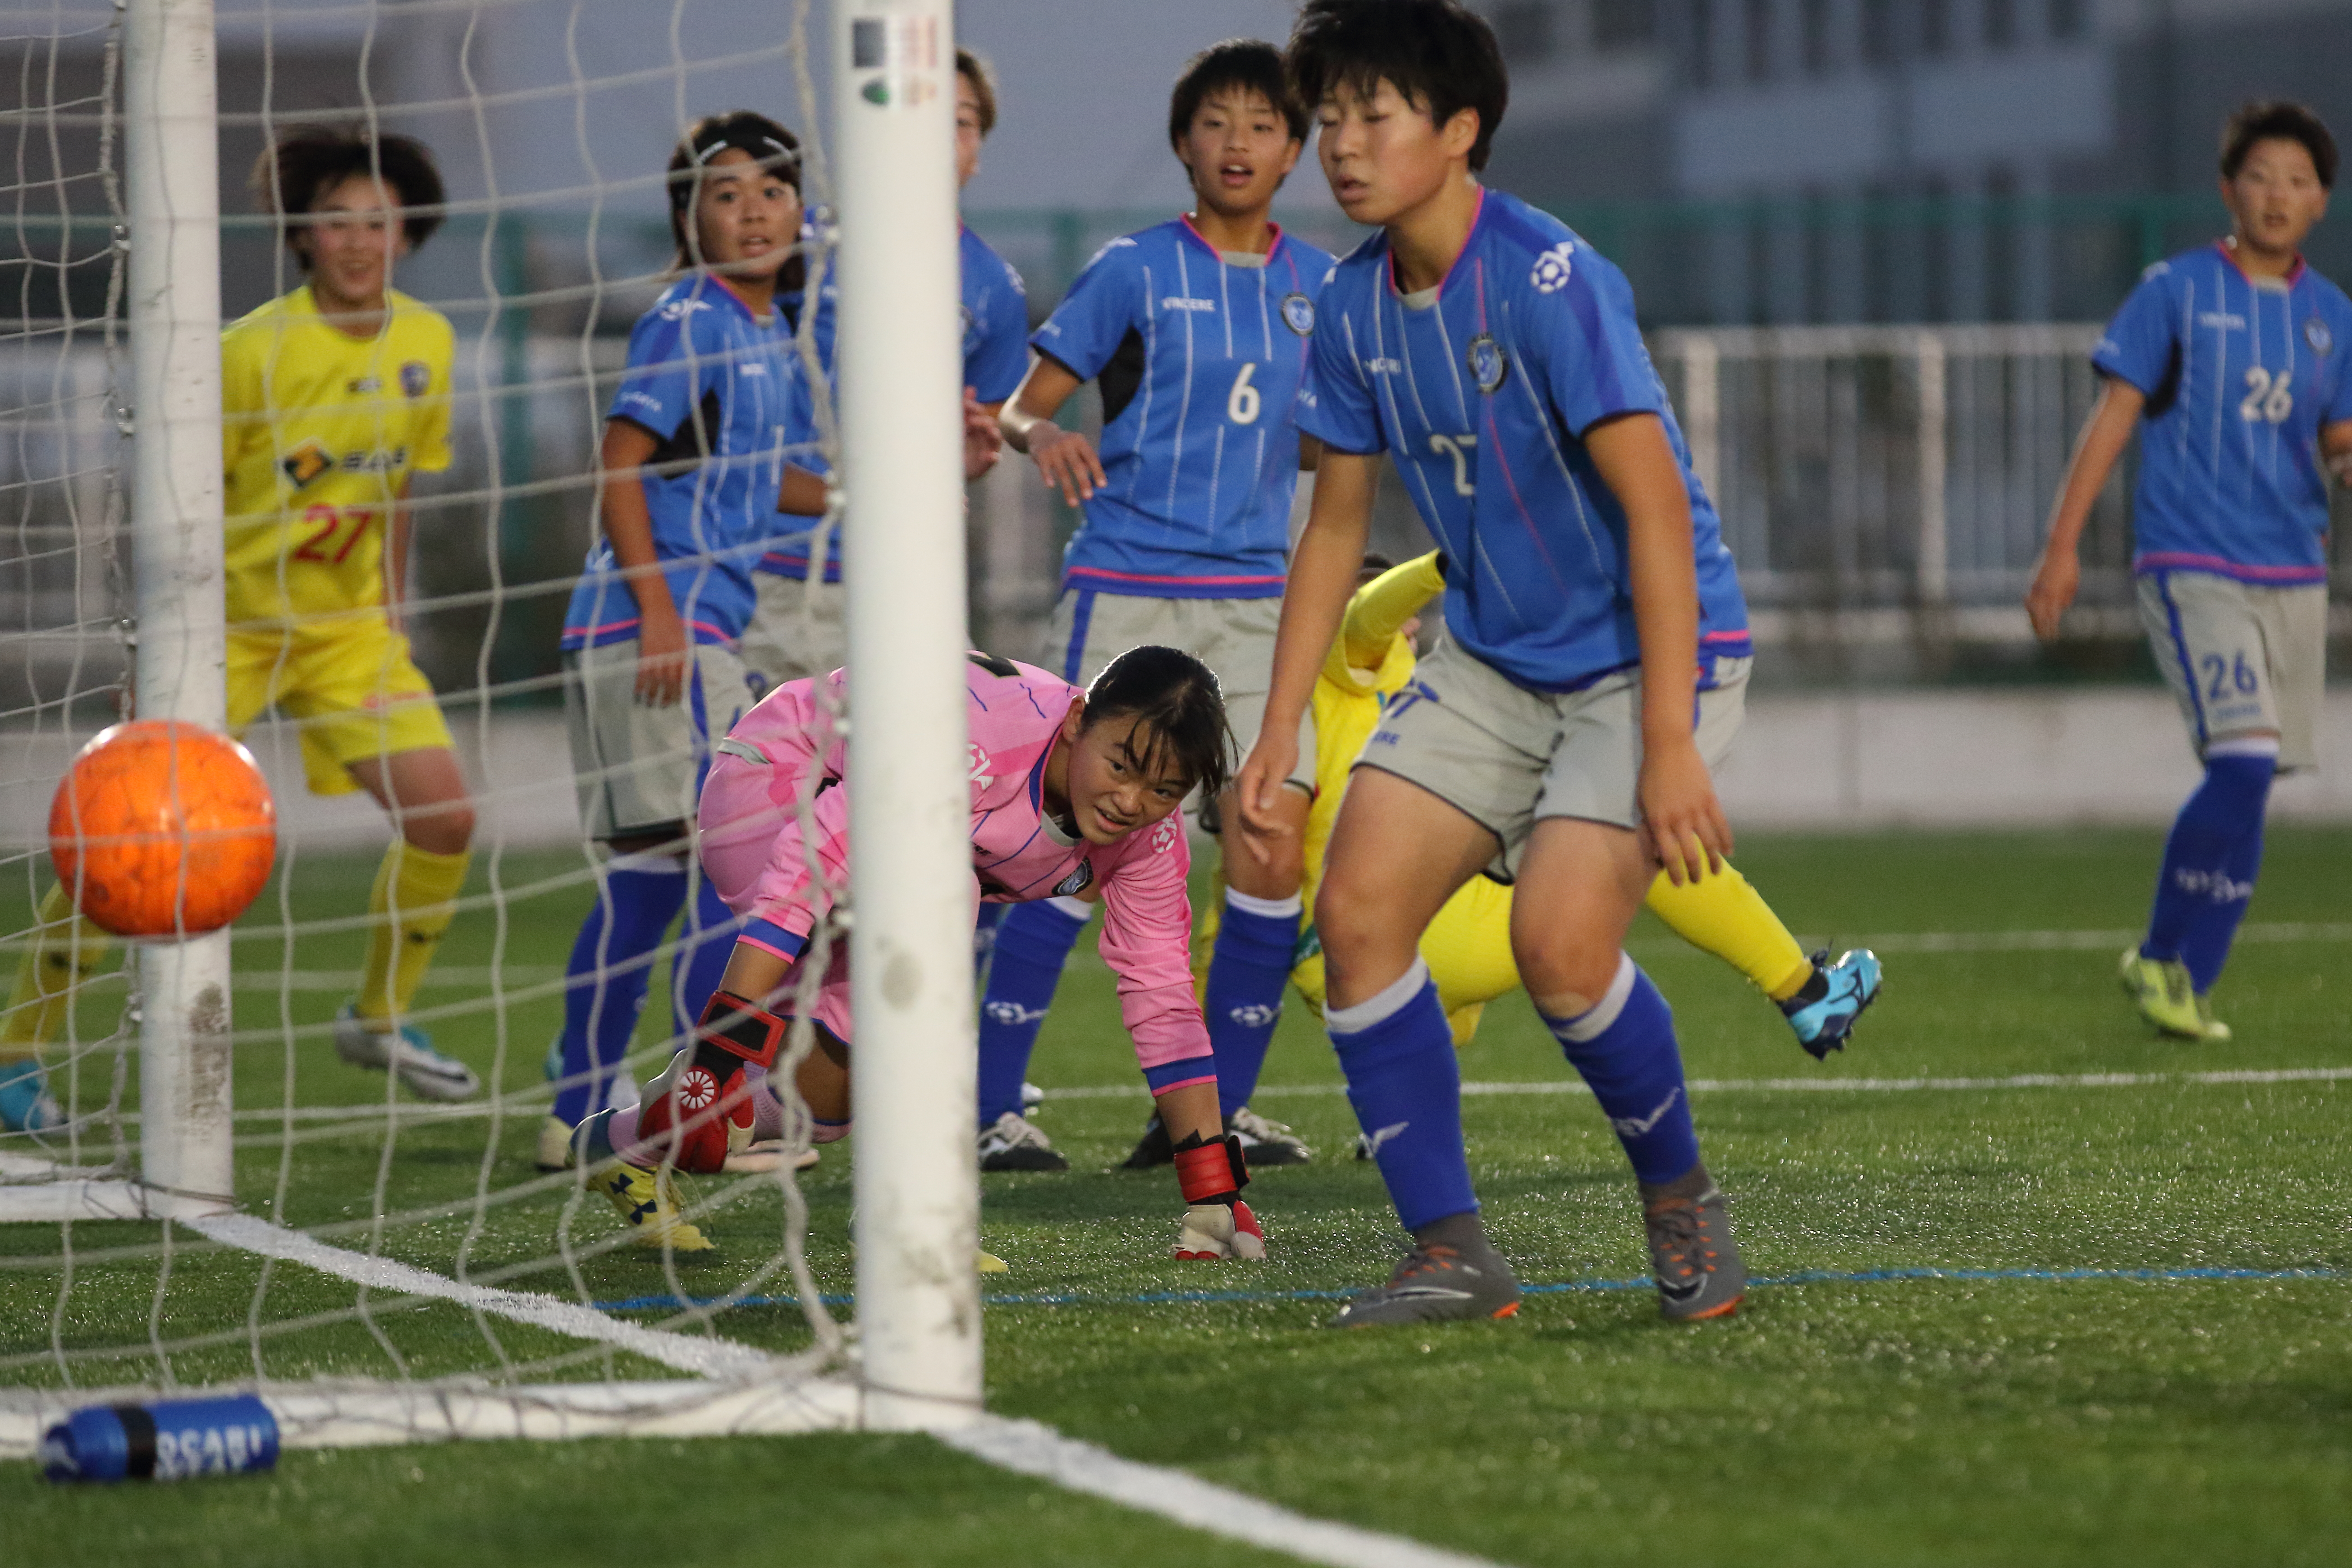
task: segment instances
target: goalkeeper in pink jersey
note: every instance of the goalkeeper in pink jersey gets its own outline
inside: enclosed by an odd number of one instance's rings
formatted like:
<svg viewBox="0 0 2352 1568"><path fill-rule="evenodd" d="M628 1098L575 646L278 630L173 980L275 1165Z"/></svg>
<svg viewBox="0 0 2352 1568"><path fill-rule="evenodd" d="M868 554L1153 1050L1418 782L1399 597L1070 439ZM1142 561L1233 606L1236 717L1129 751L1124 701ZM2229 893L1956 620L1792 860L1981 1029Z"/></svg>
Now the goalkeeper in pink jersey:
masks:
<svg viewBox="0 0 2352 1568"><path fill-rule="evenodd" d="M1231 738L1217 678L1199 659L1172 648L1145 646L1122 652L1084 690L1036 668L974 653L969 666L971 833L975 904L1083 896L1105 906L1101 953L1117 976L1122 1015L1160 1117L1175 1141L1175 1164L1186 1209L1173 1253L1177 1258L1264 1258L1264 1233L1239 1193L1248 1179L1239 1144L1222 1127L1213 1058L1190 973L1189 850L1177 808L1195 787L1213 795L1229 781ZM794 1084L823 1142L846 1134L851 1118L848 1058L854 1038L846 944L825 948L825 972L812 991L800 971L817 925L849 882L847 744L835 731L849 672L781 685L743 717L717 748L699 801L700 857L710 884L743 924L719 990L704 1010L694 1038L644 1090L639 1108L600 1115L589 1131L592 1161L607 1142L621 1160L603 1183L644 1243L684 1252L709 1247L666 1190L667 1169L719 1171L731 1145L782 1132L783 1107L767 1079L796 1013L814 1025L817 1043L798 1066Z"/></svg>

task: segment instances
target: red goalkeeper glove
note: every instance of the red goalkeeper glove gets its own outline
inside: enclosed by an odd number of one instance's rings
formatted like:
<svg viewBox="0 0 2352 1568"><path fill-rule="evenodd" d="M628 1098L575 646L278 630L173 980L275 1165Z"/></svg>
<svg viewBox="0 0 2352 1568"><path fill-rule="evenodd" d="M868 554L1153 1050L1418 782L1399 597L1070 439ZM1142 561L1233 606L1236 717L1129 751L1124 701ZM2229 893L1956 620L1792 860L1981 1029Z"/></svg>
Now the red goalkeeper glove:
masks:
<svg viewBox="0 0 2352 1568"><path fill-rule="evenodd" d="M647 1085L643 1095L638 1125L638 1141L664 1151L677 1169L696 1174L720 1171L734 1140L749 1142L754 1111L744 1069L747 1066L772 1068L781 1050L790 1020L763 1010L749 1000L721 990L706 1005L692 1046L677 1053L663 1072Z"/></svg>

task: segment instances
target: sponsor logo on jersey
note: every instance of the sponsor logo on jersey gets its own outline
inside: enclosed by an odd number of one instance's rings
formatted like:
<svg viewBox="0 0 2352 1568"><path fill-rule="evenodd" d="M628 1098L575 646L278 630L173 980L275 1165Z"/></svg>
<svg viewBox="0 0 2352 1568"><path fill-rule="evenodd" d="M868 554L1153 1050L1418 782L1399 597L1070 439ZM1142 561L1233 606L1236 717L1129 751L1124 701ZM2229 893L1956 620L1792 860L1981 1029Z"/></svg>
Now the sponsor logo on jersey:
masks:
<svg viewBox="0 0 2352 1568"><path fill-rule="evenodd" d="M2307 342L2315 353L2325 355L2331 351L2333 344L2332 333L2326 325L2316 317L2306 321L2304 329L2304 334Z"/></svg>
<svg viewBox="0 0 2352 1568"><path fill-rule="evenodd" d="M1569 282L1572 270L1571 258L1574 247L1574 241L1564 240L1538 256L1531 270L1529 283L1538 292L1548 294L1556 292Z"/></svg>
<svg viewBox="0 0 2352 1568"><path fill-rule="evenodd" d="M322 443L313 437L305 439L279 459L279 467L297 489L302 489L336 468L337 460Z"/></svg>
<svg viewBox="0 0 2352 1568"><path fill-rule="evenodd" d="M2246 324L2245 318L2233 312L2222 311L2205 311L2199 314L2197 320L2199 325L2224 330L2242 329Z"/></svg>
<svg viewBox="0 0 2352 1568"><path fill-rule="evenodd" d="M1307 336L1312 332L1315 322L1314 302L1303 294L1294 292L1285 296L1280 302L1279 310L1284 324L1297 335Z"/></svg>
<svg viewBox="0 0 2352 1568"><path fill-rule="evenodd" d="M1396 359L1385 357L1375 357L1364 362L1368 374L1401 374L1403 368L1402 363Z"/></svg>
<svg viewBox="0 0 2352 1568"><path fill-rule="evenodd" d="M1182 830L1178 817L1171 816L1163 819L1153 827L1151 837L1151 851L1156 854L1165 854L1181 840Z"/></svg>
<svg viewBox="0 0 2352 1568"><path fill-rule="evenodd" d="M663 320L675 322L682 321L693 311L712 309L709 301L698 298L686 298L667 302L658 307L658 313Z"/></svg>
<svg viewBox="0 0 2352 1568"><path fill-rule="evenodd" d="M381 392L383 384L379 377L369 375L352 379L346 383L346 393L352 395L364 395Z"/></svg>
<svg viewBox="0 0 2352 1568"><path fill-rule="evenodd" d="M1090 885L1093 879L1091 863L1082 860L1076 868L1052 889L1052 897L1073 897Z"/></svg>
<svg viewBox="0 0 2352 1568"><path fill-rule="evenodd" d="M984 750L976 744L968 744L968 782L983 791L996 781L992 771L992 759Z"/></svg>
<svg viewBox="0 0 2352 1568"><path fill-rule="evenodd" d="M399 382L404 394L410 398L422 397L428 390L431 384L430 366L422 361L412 360L403 363L399 372Z"/></svg>
<svg viewBox="0 0 2352 1568"><path fill-rule="evenodd" d="M1482 332L1473 339L1465 349L1465 363L1481 394L1491 395L1500 387L1507 372L1507 357L1492 334Z"/></svg>
<svg viewBox="0 0 2352 1568"><path fill-rule="evenodd" d="M1160 302L1161 310L1168 310L1214 313L1216 308L1215 301L1209 300L1171 295L1163 298Z"/></svg>

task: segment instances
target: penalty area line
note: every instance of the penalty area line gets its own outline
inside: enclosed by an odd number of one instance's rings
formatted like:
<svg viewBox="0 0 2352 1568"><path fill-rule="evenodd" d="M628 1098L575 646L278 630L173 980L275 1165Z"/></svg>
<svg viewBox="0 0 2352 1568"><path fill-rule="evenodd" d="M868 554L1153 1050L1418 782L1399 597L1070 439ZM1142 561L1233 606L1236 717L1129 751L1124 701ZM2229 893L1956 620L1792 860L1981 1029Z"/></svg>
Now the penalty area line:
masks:
<svg viewBox="0 0 2352 1568"><path fill-rule="evenodd" d="M2026 1074L1976 1078L1800 1078L1727 1079L1692 1079L1686 1086L1693 1094L1786 1092L1869 1093L2112 1088L2231 1086L2352 1081L2352 1068L2305 1068L2166 1073ZM1459 1090L1464 1096L1589 1095L1591 1090L1579 1079L1523 1081L1465 1081ZM1149 1092L1139 1081L1133 1085L1087 1086L1043 1090L1045 1100L1136 1098ZM1261 1085L1252 1098L1340 1096L1345 1086L1334 1085Z"/></svg>

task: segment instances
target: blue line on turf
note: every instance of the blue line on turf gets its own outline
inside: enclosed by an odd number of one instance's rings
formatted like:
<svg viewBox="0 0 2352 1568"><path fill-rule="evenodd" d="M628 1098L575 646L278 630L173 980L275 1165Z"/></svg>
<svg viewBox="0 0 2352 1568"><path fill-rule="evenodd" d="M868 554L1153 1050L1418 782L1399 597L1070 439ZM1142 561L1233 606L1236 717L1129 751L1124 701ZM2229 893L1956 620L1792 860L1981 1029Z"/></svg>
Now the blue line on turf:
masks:
<svg viewBox="0 0 2352 1568"><path fill-rule="evenodd" d="M2126 1280L2140 1281L2335 1280L2346 1278L2343 1270L2326 1268L2276 1269L2207 1268L2145 1268L1985 1269L1917 1268L1851 1271L1803 1270L1786 1275L1751 1279L1749 1286L1762 1288L1839 1283L1861 1284L1922 1280L1959 1282ZM1258 1303L1347 1300L1357 1293L1356 1289L1275 1291L1165 1290L1112 1296L1054 1292L1003 1292L984 1294L983 1302L991 1306L1042 1306ZM597 1309L610 1312L705 1308L726 1301L724 1297L688 1298L657 1294L596 1302ZM1591 1279L1522 1285L1523 1294L1534 1295L1648 1289L1654 1281L1644 1277L1627 1279ZM785 1295L748 1296L729 1304L738 1307L798 1306L798 1298ZM828 1307L854 1305L853 1296L827 1295L821 1299Z"/></svg>

